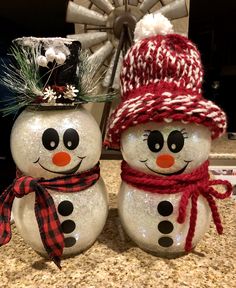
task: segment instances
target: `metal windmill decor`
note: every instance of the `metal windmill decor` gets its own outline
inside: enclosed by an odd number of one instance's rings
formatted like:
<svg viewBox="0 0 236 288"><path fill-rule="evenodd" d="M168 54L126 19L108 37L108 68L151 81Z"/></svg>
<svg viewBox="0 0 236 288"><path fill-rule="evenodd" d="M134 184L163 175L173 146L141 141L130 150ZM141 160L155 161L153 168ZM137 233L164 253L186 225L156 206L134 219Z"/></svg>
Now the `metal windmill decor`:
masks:
<svg viewBox="0 0 236 288"><path fill-rule="evenodd" d="M147 13L161 13L169 19L173 20L185 17L188 15L186 0L109 0L84 0L86 1L77 0L77 2L71 2L70 8L70 22L76 23L78 34L68 35L69 38L76 39L80 41L83 49L89 49L91 54L89 58L92 62L95 58L98 68L97 73L102 73L100 72L105 66L106 72L100 84L103 88L109 91L119 88L119 78L121 63L126 52L131 45L133 40L133 34L136 23ZM107 121L112 108L112 102L107 102L104 107L100 125L101 130L104 138L106 131ZM114 152L108 153L104 152L102 158L120 158L120 154Z"/></svg>

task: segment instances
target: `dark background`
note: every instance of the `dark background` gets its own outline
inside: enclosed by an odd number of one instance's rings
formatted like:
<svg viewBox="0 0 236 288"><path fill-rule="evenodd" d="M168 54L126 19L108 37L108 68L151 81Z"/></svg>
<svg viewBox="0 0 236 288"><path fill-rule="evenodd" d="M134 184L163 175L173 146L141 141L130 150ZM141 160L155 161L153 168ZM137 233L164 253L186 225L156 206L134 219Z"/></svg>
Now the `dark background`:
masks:
<svg viewBox="0 0 236 288"><path fill-rule="evenodd" d="M228 119L228 127L227 131L236 133L236 104L234 104L236 99L236 0L226 0L222 1L218 0L190 0L189 31L189 38L196 43L202 55L202 59L205 71L205 75L203 87L204 97L213 101L221 107L226 112Z"/></svg>

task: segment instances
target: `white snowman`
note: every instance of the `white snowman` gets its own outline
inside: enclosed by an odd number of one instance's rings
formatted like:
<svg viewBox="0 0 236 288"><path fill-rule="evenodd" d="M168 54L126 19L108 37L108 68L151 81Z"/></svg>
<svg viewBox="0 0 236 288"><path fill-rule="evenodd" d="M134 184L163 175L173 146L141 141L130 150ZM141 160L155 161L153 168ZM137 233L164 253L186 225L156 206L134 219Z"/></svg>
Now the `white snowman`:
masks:
<svg viewBox="0 0 236 288"><path fill-rule="evenodd" d="M107 134L106 145L116 149L120 147L124 160L121 167L122 182L118 198L118 207L121 221L128 235L143 249L158 255L173 257L192 250L210 227L211 210L218 232L222 234L222 227L213 196L221 197L210 185L219 184L226 184L226 191L223 197L228 197L232 191L229 183L209 179L208 170L208 158L211 146L211 140L220 136L225 131L226 121L224 112L212 102L204 99L201 94L201 88L203 72L199 52L193 43L185 37L173 33L171 23L161 14L149 14L137 23L135 31L135 43L129 50L125 56L121 73L122 100L120 104L111 116Z"/></svg>
<svg viewBox="0 0 236 288"><path fill-rule="evenodd" d="M70 175L78 173L82 173L93 168L98 163L100 156L102 143L100 130L96 122L93 118L83 107L75 109L55 110L51 111L44 110L35 112L29 108L22 112L14 124L11 135L11 149L13 158L19 170L25 175L29 175L35 178L41 178L49 179L64 175ZM65 247L63 253L64 256L76 254L84 250L92 245L102 230L106 220L108 210L108 206L106 190L103 182L101 176L95 184L82 191L75 193L70 193L69 189L66 193L49 190L54 202L64 235ZM21 198L15 198L13 205L13 213L15 222L17 229L26 242L35 250L41 254L45 254L45 250L40 235L35 215L34 207L35 203L35 194L31 193Z"/></svg>
<svg viewBox="0 0 236 288"><path fill-rule="evenodd" d="M28 65L32 62L39 69L43 68L45 86L43 90L37 89L33 105L27 107L15 121L11 134L11 149L13 158L20 174L13 184L5 193L4 199L6 206L9 195L15 195L12 209L16 226L20 234L31 247L40 254L53 259L56 264L60 267L60 256L66 256L75 255L91 246L103 229L108 213L108 198L104 183L99 173L99 166L98 162L101 154L102 142L101 132L95 120L88 111L83 108L77 101L77 89L74 83L79 75L75 76L78 71L77 67L78 63L79 42L60 38L25 38L16 40L23 48L30 47L30 51L24 54L29 58ZM4 233L4 229L9 233L9 228L1 227L3 245L9 240ZM38 101L42 101L39 106Z"/></svg>

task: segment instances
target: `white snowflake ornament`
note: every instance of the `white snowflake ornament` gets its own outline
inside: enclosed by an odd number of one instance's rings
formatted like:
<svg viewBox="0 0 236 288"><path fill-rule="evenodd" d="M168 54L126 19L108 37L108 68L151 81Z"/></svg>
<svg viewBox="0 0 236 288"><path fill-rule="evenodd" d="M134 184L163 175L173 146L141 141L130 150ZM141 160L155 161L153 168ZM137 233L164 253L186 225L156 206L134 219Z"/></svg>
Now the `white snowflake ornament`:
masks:
<svg viewBox="0 0 236 288"><path fill-rule="evenodd" d="M67 85L66 88L67 89L63 96L64 99L68 99L72 101L77 97L77 94L75 94L79 92L79 90L75 88L75 87L71 85Z"/></svg>
<svg viewBox="0 0 236 288"><path fill-rule="evenodd" d="M47 100L48 103L56 103L56 99L59 97L55 94L57 93L49 86L50 87L47 87L43 93L44 97L43 96L43 100Z"/></svg>

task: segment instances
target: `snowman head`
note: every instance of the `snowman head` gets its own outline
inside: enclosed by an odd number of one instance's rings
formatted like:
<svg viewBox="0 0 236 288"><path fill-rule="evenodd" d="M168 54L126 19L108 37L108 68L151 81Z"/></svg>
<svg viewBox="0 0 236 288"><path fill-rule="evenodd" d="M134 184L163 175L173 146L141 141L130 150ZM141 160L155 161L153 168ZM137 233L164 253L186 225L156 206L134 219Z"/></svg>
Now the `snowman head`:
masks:
<svg viewBox="0 0 236 288"><path fill-rule="evenodd" d="M171 123L161 123L149 122L131 127L122 133L121 138L121 148L122 154L126 162L132 167L140 171L150 174L154 174L160 176L168 176L189 173L207 160L210 152L211 142L211 134L208 128L194 123L184 124L178 120Z"/></svg>
<svg viewBox="0 0 236 288"><path fill-rule="evenodd" d="M23 174L35 177L51 178L66 175L72 175L92 168L98 161L100 157L102 143L101 134L98 125L89 112L82 108L77 109L55 110L45 110L33 111L27 108L18 118L13 127L11 135L11 147L12 155L16 165Z"/></svg>

